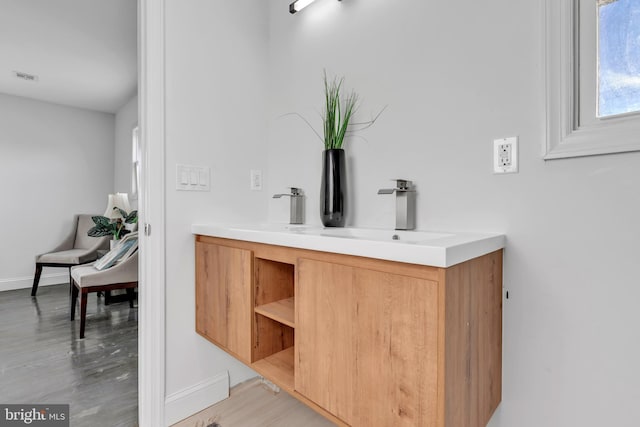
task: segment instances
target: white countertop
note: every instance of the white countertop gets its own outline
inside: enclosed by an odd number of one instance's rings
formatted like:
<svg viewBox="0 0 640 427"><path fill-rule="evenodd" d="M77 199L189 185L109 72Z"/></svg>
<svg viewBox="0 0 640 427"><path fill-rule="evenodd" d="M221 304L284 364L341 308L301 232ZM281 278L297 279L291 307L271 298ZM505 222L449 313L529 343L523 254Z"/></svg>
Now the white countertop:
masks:
<svg viewBox="0 0 640 427"><path fill-rule="evenodd" d="M495 233L407 231L355 228L325 228L318 226L279 224L232 224L210 223L210 224L192 224L192 233L202 235L313 250L360 256L437 267L448 267L492 252L505 247L505 235Z"/></svg>

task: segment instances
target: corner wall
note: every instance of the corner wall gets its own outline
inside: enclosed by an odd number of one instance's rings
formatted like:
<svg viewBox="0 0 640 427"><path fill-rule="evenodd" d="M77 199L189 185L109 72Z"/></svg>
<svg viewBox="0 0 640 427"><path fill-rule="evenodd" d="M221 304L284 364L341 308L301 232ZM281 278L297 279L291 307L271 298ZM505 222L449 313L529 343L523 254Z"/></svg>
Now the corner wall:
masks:
<svg viewBox="0 0 640 427"><path fill-rule="evenodd" d="M257 374L195 333L194 240L190 230L191 224L199 222L223 222L266 221L266 191L249 191L249 171L254 168L266 171L267 143L266 107L267 69L267 3L263 0L237 0L228 2L201 0L168 0L166 6L166 311L166 422L170 424L220 400L216 390L225 388L228 370L231 386ZM211 192L176 191L176 163L211 167Z"/></svg>
<svg viewBox="0 0 640 427"><path fill-rule="evenodd" d="M31 287L33 278L36 255L51 250L70 232L73 215L77 213L91 213L102 214L106 206L107 196L113 187L114 115L67 107L4 94L0 94L0 192L3 201L0 217L4 244L0 250L0 291L5 290ZM64 269L44 268L41 285L60 283L68 283L68 272Z"/></svg>

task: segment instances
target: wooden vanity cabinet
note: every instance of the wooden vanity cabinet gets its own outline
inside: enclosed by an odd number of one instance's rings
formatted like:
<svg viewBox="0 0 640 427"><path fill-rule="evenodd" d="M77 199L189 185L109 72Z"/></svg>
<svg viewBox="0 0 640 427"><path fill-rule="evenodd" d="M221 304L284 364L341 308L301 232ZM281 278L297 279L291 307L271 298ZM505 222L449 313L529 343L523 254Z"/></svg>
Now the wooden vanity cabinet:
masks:
<svg viewBox="0 0 640 427"><path fill-rule="evenodd" d="M252 297L251 293L252 281L252 253L248 250L213 244L196 242L196 331L214 343L224 348L246 364L251 362Z"/></svg>
<svg viewBox="0 0 640 427"><path fill-rule="evenodd" d="M369 427L405 426L418 427L484 427L501 400L502 249L446 269L203 236L196 236L196 327L198 332L239 359L301 401L340 426Z"/></svg>

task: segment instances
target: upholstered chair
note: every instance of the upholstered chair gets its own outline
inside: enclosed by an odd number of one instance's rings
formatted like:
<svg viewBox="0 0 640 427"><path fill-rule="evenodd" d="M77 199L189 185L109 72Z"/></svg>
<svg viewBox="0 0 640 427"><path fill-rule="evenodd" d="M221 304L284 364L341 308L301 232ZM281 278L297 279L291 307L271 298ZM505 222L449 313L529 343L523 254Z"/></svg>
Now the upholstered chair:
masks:
<svg viewBox="0 0 640 427"><path fill-rule="evenodd" d="M103 270L99 270L92 264L75 266L71 269L72 283L73 284L72 293L71 320L73 321L75 317L76 304L78 296L80 295L80 338L84 338L85 334L86 315L88 294L92 292L105 292L120 289L126 289L129 299L129 304L133 309L134 293L134 288L138 286L138 250L123 261L109 268Z"/></svg>
<svg viewBox="0 0 640 427"><path fill-rule="evenodd" d="M31 295L35 296L37 291L43 267L65 267L69 269L70 284L71 282L71 267L91 262L97 259L98 250L109 248L109 237L91 237L87 235L88 230L95 225L92 219L92 215L80 214L74 216L73 227L71 231L64 240L57 247L50 251L36 257L36 266Z"/></svg>

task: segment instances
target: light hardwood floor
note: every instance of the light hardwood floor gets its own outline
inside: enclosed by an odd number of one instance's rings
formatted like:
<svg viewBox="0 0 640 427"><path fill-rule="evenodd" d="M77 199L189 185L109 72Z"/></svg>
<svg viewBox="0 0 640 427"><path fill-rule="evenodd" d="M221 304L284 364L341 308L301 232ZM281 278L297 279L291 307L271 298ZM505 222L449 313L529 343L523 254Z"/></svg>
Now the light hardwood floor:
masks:
<svg viewBox="0 0 640 427"><path fill-rule="evenodd" d="M324 427L334 427L335 425L283 391L276 393L268 389L256 378L245 382L233 388L229 398L198 413L172 426L173 427Z"/></svg>

